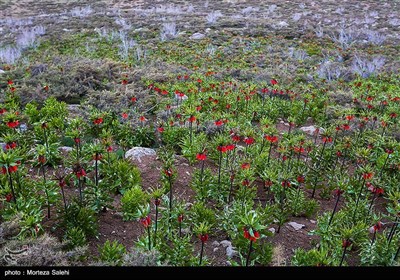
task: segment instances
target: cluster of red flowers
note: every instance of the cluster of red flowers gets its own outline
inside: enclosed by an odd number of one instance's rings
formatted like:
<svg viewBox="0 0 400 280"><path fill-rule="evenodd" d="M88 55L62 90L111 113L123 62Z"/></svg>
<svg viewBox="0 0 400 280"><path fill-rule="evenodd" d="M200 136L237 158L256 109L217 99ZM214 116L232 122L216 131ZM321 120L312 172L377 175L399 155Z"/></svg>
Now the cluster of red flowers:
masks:
<svg viewBox="0 0 400 280"><path fill-rule="evenodd" d="M8 150L13 149L17 147L17 143L15 142L10 142L12 143L7 143L5 147L7 151Z"/></svg>
<svg viewBox="0 0 400 280"><path fill-rule="evenodd" d="M14 166L10 166L7 168L3 166L1 170L2 175L3 174L7 174L7 169L8 171L8 173L13 173L17 171L18 170L18 166L16 165L12 165Z"/></svg>
<svg viewBox="0 0 400 280"><path fill-rule="evenodd" d="M206 242L208 239L208 234L200 234L199 237L202 243Z"/></svg>
<svg viewBox="0 0 400 280"><path fill-rule="evenodd" d="M87 175L84 169L83 168L79 168L75 173L78 179L82 177L85 177Z"/></svg>
<svg viewBox="0 0 400 280"><path fill-rule="evenodd" d="M196 155L196 159L200 161L202 161L206 160L207 157L205 153L199 153Z"/></svg>
<svg viewBox="0 0 400 280"><path fill-rule="evenodd" d="M19 121L17 120L13 121L9 121L5 124L10 128L14 128L18 127L19 123Z"/></svg>
<svg viewBox="0 0 400 280"><path fill-rule="evenodd" d="M145 218L141 218L140 221L142 225L146 228L148 228L151 224L151 220L150 216L146 216Z"/></svg>
<svg viewBox="0 0 400 280"><path fill-rule="evenodd" d="M278 141L278 137L273 135L266 135L265 134L264 139L271 143L276 143Z"/></svg>
<svg viewBox="0 0 400 280"><path fill-rule="evenodd" d="M251 235L249 231L245 226L243 229L244 237L249 240L255 242L260 238L260 235L258 231L253 230L253 234Z"/></svg>
<svg viewBox="0 0 400 280"><path fill-rule="evenodd" d="M384 189L379 187L375 187L372 183L368 182L367 181L366 185L369 191L371 191L371 192L376 194L379 195L384 193Z"/></svg>
<svg viewBox="0 0 400 280"><path fill-rule="evenodd" d="M41 164L45 164L46 160L45 156L43 155L39 155L38 158L38 162Z"/></svg>
<svg viewBox="0 0 400 280"><path fill-rule="evenodd" d="M99 125L103 123L103 118L102 117L98 117L100 118L95 118L97 119L93 120L93 122L95 125Z"/></svg>

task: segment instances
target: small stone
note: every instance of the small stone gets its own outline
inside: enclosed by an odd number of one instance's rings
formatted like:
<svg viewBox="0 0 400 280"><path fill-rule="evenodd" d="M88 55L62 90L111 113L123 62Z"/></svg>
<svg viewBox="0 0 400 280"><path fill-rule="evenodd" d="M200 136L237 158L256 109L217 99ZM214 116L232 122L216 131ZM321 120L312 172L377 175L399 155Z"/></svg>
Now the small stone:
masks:
<svg viewBox="0 0 400 280"><path fill-rule="evenodd" d="M220 243L217 241L215 241L211 244L216 247L220 246Z"/></svg>
<svg viewBox="0 0 400 280"><path fill-rule="evenodd" d="M112 230L111 234L115 234L117 232L113 231Z"/></svg>
<svg viewBox="0 0 400 280"><path fill-rule="evenodd" d="M230 266L232 265L230 261L226 261L226 263L229 267Z"/></svg>
<svg viewBox="0 0 400 280"><path fill-rule="evenodd" d="M277 232L276 231L275 228L269 228L268 230L273 233Z"/></svg>
<svg viewBox="0 0 400 280"><path fill-rule="evenodd" d="M226 248L226 253L227 257L231 258L238 255L238 253L235 249L234 251L234 247L230 246L229 246L227 247Z"/></svg>
<svg viewBox="0 0 400 280"><path fill-rule="evenodd" d="M64 146L60 147L59 146L59 151L62 152L68 153L72 151L74 149L72 147Z"/></svg>
<svg viewBox="0 0 400 280"><path fill-rule="evenodd" d="M300 128L300 130L301 130L307 134L312 135L314 135L317 129L318 128L312 125L310 126L305 126ZM319 134L321 134L325 131L324 130L323 128L319 128Z"/></svg>
<svg viewBox="0 0 400 280"><path fill-rule="evenodd" d="M311 223L314 224L317 222L314 220L310 220Z"/></svg>
<svg viewBox="0 0 400 280"><path fill-rule="evenodd" d="M213 252L215 252L219 250L218 246L217 248L216 246L213 250Z"/></svg>
<svg viewBox="0 0 400 280"><path fill-rule="evenodd" d="M186 174L190 176L190 174L187 170L186 173Z"/></svg>
<svg viewBox="0 0 400 280"><path fill-rule="evenodd" d="M154 149L148 148L138 147L134 147L130 149L125 153L125 158L133 160L139 160L137 161L141 162L141 159L140 158L144 156L154 156L156 155L156 151Z"/></svg>
<svg viewBox="0 0 400 280"><path fill-rule="evenodd" d="M200 40L202 39L205 38L205 35L201 33L195 33L189 37L191 38L189 39Z"/></svg>
<svg viewBox="0 0 400 280"><path fill-rule="evenodd" d="M232 246L231 242L227 240L224 240L220 242L220 246L221 244L224 248Z"/></svg>
<svg viewBox="0 0 400 280"><path fill-rule="evenodd" d="M304 224L300 224L295 222L289 222L288 225L292 226L296 231L301 229L306 226Z"/></svg>
<svg viewBox="0 0 400 280"><path fill-rule="evenodd" d="M0 70L0 74L6 73L5 72L5 71L1 69Z"/></svg>

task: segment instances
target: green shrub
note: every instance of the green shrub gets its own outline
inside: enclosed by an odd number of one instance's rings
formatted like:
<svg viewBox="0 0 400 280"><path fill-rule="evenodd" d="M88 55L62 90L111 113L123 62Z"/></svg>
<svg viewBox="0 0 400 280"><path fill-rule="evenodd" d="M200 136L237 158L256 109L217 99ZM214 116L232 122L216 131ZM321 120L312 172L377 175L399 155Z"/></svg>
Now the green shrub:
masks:
<svg viewBox="0 0 400 280"><path fill-rule="evenodd" d="M104 262L110 265L121 265L123 262L123 257L126 252L126 248L121 244L117 241L115 239L112 243L108 240L102 245L104 246L99 246L100 259Z"/></svg>

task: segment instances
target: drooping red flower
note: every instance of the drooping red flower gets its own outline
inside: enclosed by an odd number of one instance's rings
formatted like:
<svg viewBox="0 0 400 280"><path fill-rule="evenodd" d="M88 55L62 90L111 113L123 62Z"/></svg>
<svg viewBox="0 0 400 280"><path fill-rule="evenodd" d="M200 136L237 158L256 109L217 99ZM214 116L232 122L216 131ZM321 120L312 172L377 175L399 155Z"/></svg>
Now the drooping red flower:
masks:
<svg viewBox="0 0 400 280"><path fill-rule="evenodd" d="M13 121L10 121L5 124L10 128L15 128L19 125L19 121L17 120Z"/></svg>
<svg viewBox="0 0 400 280"><path fill-rule="evenodd" d="M159 126L157 129L157 130L159 133L163 133L165 129L164 128L163 126Z"/></svg>
<svg viewBox="0 0 400 280"><path fill-rule="evenodd" d="M297 182L300 183L300 184L305 182L305 177L303 175L299 175L298 177L297 175Z"/></svg>
<svg viewBox="0 0 400 280"><path fill-rule="evenodd" d="M265 180L264 182L264 186L267 187L271 187L273 184L274 183L270 180Z"/></svg>
<svg viewBox="0 0 400 280"><path fill-rule="evenodd" d="M92 122L96 125L99 125L103 123L103 118L101 117L97 118Z"/></svg>
<svg viewBox="0 0 400 280"><path fill-rule="evenodd" d="M231 151L235 149L236 147L236 145L234 144L230 144L226 145L226 147L227 151Z"/></svg>
<svg viewBox="0 0 400 280"><path fill-rule="evenodd" d="M171 177L173 175L173 171L170 169L166 169L165 168L164 173L167 177Z"/></svg>
<svg viewBox="0 0 400 280"><path fill-rule="evenodd" d="M346 239L342 240L342 248L347 248L351 246L352 242L350 240Z"/></svg>
<svg viewBox="0 0 400 280"><path fill-rule="evenodd" d="M181 213L178 217L178 219L177 219L180 224L183 220L184 218L184 217L183 213L182 215Z"/></svg>
<svg viewBox="0 0 400 280"><path fill-rule="evenodd" d="M225 146L219 145L217 148L217 150L223 153L227 152L227 147Z"/></svg>
<svg viewBox="0 0 400 280"><path fill-rule="evenodd" d="M7 143L5 147L7 151L8 150L13 149L17 147L17 143L15 142L10 142L12 143Z"/></svg>
<svg viewBox="0 0 400 280"><path fill-rule="evenodd" d="M205 153L199 153L196 155L196 159L200 161L202 161L206 160L207 157Z"/></svg>
<svg viewBox="0 0 400 280"><path fill-rule="evenodd" d="M127 79L123 79L121 82L122 85L127 85L128 84L128 80Z"/></svg>
<svg viewBox="0 0 400 280"><path fill-rule="evenodd" d="M6 194L5 197L7 202L11 202L11 201L13 198L12 194L10 193L8 194Z"/></svg>
<svg viewBox="0 0 400 280"><path fill-rule="evenodd" d="M150 216L146 216L145 218L141 218L140 221L142 225L146 228L148 228L151 224L151 220Z"/></svg>
<svg viewBox="0 0 400 280"><path fill-rule="evenodd" d="M242 170L246 169L250 169L250 163L246 162L242 164L241 165L241 169L244 169Z"/></svg>
<svg viewBox="0 0 400 280"><path fill-rule="evenodd" d="M13 173L17 171L18 170L18 166L16 165L12 166L10 166L8 167L8 171L9 173Z"/></svg>
<svg viewBox="0 0 400 280"><path fill-rule="evenodd" d="M7 168L3 166L2 165L1 172L3 174L7 174Z"/></svg>
<svg viewBox="0 0 400 280"><path fill-rule="evenodd" d="M79 168L79 169L80 170L76 171L76 175L79 180L81 177L85 177L87 175L84 169L83 168Z"/></svg>
<svg viewBox="0 0 400 280"><path fill-rule="evenodd" d="M81 139L79 137L75 137L74 140L75 143L77 144L81 143Z"/></svg>
<svg viewBox="0 0 400 280"><path fill-rule="evenodd" d="M128 117L128 113L124 112L121 114L121 116L123 119L127 119Z"/></svg>
<svg viewBox="0 0 400 280"><path fill-rule="evenodd" d="M49 90L49 86L47 85L46 84L43 88L43 90L48 91Z"/></svg>
<svg viewBox="0 0 400 280"><path fill-rule="evenodd" d="M223 121L221 120L216 120L215 123L216 126L218 127L223 125Z"/></svg>
<svg viewBox="0 0 400 280"><path fill-rule="evenodd" d="M113 147L112 146L108 146L106 150L108 152L112 152L113 151Z"/></svg>
<svg viewBox="0 0 400 280"><path fill-rule="evenodd" d="M191 115L188 120L191 124L192 123L196 121L196 117L193 115Z"/></svg>
<svg viewBox="0 0 400 280"><path fill-rule="evenodd" d="M333 141L332 137L323 137L322 139L324 143L331 143Z"/></svg>
<svg viewBox="0 0 400 280"><path fill-rule="evenodd" d="M199 111L197 112L201 111L202 107L203 106L196 106L196 111Z"/></svg>
<svg viewBox="0 0 400 280"><path fill-rule="evenodd" d="M159 206L161 202L161 199L157 198L155 198L154 203L156 206Z"/></svg>
<svg viewBox="0 0 400 280"><path fill-rule="evenodd" d="M334 192L335 195L338 196L339 196L344 193L344 191L340 189L335 189Z"/></svg>
<svg viewBox="0 0 400 280"><path fill-rule="evenodd" d="M350 125L348 124L343 124L342 127L343 130L350 130Z"/></svg>
<svg viewBox="0 0 400 280"><path fill-rule="evenodd" d="M354 119L354 115L347 115L345 118L349 121L353 120Z"/></svg>
<svg viewBox="0 0 400 280"><path fill-rule="evenodd" d="M364 180L369 180L373 178L374 174L371 172L366 172L368 173L363 173L362 176Z"/></svg>
<svg viewBox="0 0 400 280"><path fill-rule="evenodd" d="M131 97L130 101L131 101L133 104L137 102L137 98L135 97Z"/></svg>
<svg viewBox="0 0 400 280"><path fill-rule="evenodd" d="M271 79L270 82L272 86L273 84L273 86L278 84L278 81L275 79Z"/></svg>
<svg viewBox="0 0 400 280"><path fill-rule="evenodd" d="M61 181L60 179L58 183L59 187L64 188L66 185L66 183L64 179L61 179Z"/></svg>
<svg viewBox="0 0 400 280"><path fill-rule="evenodd" d="M145 116L140 116L139 118L140 122L145 122L147 120Z"/></svg>
<svg viewBox="0 0 400 280"><path fill-rule="evenodd" d="M269 135L265 135L264 137L268 142L272 143L276 143L278 141L278 137L277 136Z"/></svg>
<svg viewBox="0 0 400 280"><path fill-rule="evenodd" d="M236 142L240 142L241 138L239 135L235 134L234 135L233 134L231 138L232 140L232 141Z"/></svg>
<svg viewBox="0 0 400 280"><path fill-rule="evenodd" d="M373 227L373 228L375 232L380 230L382 228L382 224L379 220Z"/></svg>
<svg viewBox="0 0 400 280"><path fill-rule="evenodd" d="M102 154L98 153L93 155L93 160L99 161L102 160L103 157Z"/></svg>
<svg viewBox="0 0 400 280"><path fill-rule="evenodd" d="M166 90L162 90L161 93L163 95L167 95L170 93Z"/></svg>
<svg viewBox="0 0 400 280"><path fill-rule="evenodd" d="M242 186L249 187L250 186L250 182L247 178L242 181Z"/></svg>
<svg viewBox="0 0 400 280"><path fill-rule="evenodd" d="M252 137L246 137L245 136L244 141L247 145L251 145L255 143L255 139Z"/></svg>
<svg viewBox="0 0 400 280"><path fill-rule="evenodd" d="M397 114L395 112L392 112L392 114L391 112L389 116L391 116L389 117L393 119L397 117Z"/></svg>
<svg viewBox="0 0 400 280"><path fill-rule="evenodd" d="M7 82L8 85L13 85L13 82L10 78Z"/></svg>
<svg viewBox="0 0 400 280"><path fill-rule="evenodd" d="M392 149L385 149L385 152L390 155L391 154L395 151Z"/></svg>
<svg viewBox="0 0 400 280"><path fill-rule="evenodd" d="M253 234L252 236L247 228L243 228L243 233L245 238L251 241L256 242L260 237L260 235L258 231L254 230L253 229Z"/></svg>
<svg viewBox="0 0 400 280"><path fill-rule="evenodd" d="M293 146L293 151L296 153L302 153L306 150L301 146L299 147L295 146L294 148Z"/></svg>
<svg viewBox="0 0 400 280"><path fill-rule="evenodd" d="M199 237L202 243L206 242L208 239L208 234L200 234Z"/></svg>
<svg viewBox="0 0 400 280"><path fill-rule="evenodd" d="M39 155L38 158L38 162L41 164L45 164L46 160L45 156L43 155Z"/></svg>
<svg viewBox="0 0 400 280"><path fill-rule="evenodd" d="M288 180L283 180L281 183L282 187L290 187L291 185L290 181Z"/></svg>

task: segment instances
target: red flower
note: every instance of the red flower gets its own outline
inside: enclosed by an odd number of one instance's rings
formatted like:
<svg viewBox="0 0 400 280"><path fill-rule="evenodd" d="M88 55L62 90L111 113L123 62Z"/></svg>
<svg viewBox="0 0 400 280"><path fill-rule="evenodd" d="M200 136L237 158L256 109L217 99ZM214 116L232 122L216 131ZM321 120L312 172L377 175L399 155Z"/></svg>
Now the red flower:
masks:
<svg viewBox="0 0 400 280"><path fill-rule="evenodd" d="M226 145L226 147L227 151L231 151L235 149L236 147L236 145L234 144L230 144Z"/></svg>
<svg viewBox="0 0 400 280"><path fill-rule="evenodd" d="M6 149L7 150L16 148L17 146L16 142L11 142L13 143L7 143L5 147Z"/></svg>
<svg viewBox="0 0 400 280"><path fill-rule="evenodd" d="M4 114L4 113L8 111L4 108L1 108L0 111L0 115Z"/></svg>
<svg viewBox="0 0 400 280"><path fill-rule="evenodd" d="M181 223L183 221L184 217L183 213L182 215L181 213L178 217L178 222Z"/></svg>
<svg viewBox="0 0 400 280"><path fill-rule="evenodd" d="M372 178L374 174L370 172L366 173L363 173L362 176L364 180L368 180L372 179Z"/></svg>
<svg viewBox="0 0 400 280"><path fill-rule="evenodd" d="M227 147L225 146L221 146L221 145L217 147L217 150L223 153L227 152Z"/></svg>
<svg viewBox="0 0 400 280"><path fill-rule="evenodd" d="M3 166L1 170L2 175L3 174L7 174L7 168Z"/></svg>
<svg viewBox="0 0 400 280"><path fill-rule="evenodd" d="M140 116L139 119L141 122L145 122L147 119L146 120L145 116Z"/></svg>
<svg viewBox="0 0 400 280"><path fill-rule="evenodd" d="M98 153L93 155L93 160L99 161L103 159L101 158L103 158L101 154Z"/></svg>
<svg viewBox="0 0 400 280"><path fill-rule="evenodd" d="M200 234L199 237L202 243L206 242L208 239L208 234Z"/></svg>
<svg viewBox="0 0 400 280"><path fill-rule="evenodd" d="M159 133L163 133L164 131L164 127L161 126L157 128L157 129Z"/></svg>
<svg viewBox="0 0 400 280"><path fill-rule="evenodd" d="M279 82L275 79L271 79L270 82L272 85L277 85L278 83Z"/></svg>
<svg viewBox="0 0 400 280"><path fill-rule="evenodd" d="M206 160L207 157L205 153L199 153L196 155L196 159L200 161L202 161Z"/></svg>
<svg viewBox="0 0 400 280"><path fill-rule="evenodd" d="M196 106L196 111L200 111L202 108L202 106Z"/></svg>
<svg viewBox="0 0 400 280"><path fill-rule="evenodd" d="M130 99L132 103L136 103L137 102L137 98L135 97L133 97Z"/></svg>
<svg viewBox="0 0 400 280"><path fill-rule="evenodd" d="M242 164L241 165L241 169L250 169L250 163L246 162Z"/></svg>
<svg viewBox="0 0 400 280"><path fill-rule="evenodd" d="M393 149L387 149L385 150L387 154L392 154L394 152Z"/></svg>
<svg viewBox="0 0 400 280"><path fill-rule="evenodd" d="M121 116L123 119L127 119L128 117L128 113L124 112L121 114Z"/></svg>
<svg viewBox="0 0 400 280"><path fill-rule="evenodd" d="M221 120L217 120L216 122L215 120L215 125L218 127L222 125L223 125L223 121Z"/></svg>
<svg viewBox="0 0 400 280"><path fill-rule="evenodd" d="M339 196L344 193L344 191L340 189L335 189L334 192L335 195L338 196Z"/></svg>
<svg viewBox="0 0 400 280"><path fill-rule="evenodd" d="M95 125L99 125L103 123L103 118L99 117L100 118L96 118L93 122Z"/></svg>
<svg viewBox="0 0 400 280"><path fill-rule="evenodd" d="M343 124L342 126L343 130L349 130L350 128L349 124Z"/></svg>
<svg viewBox="0 0 400 280"><path fill-rule="evenodd" d="M66 181L65 183L64 179L61 179L58 184L60 186L58 187L64 188L66 185Z"/></svg>
<svg viewBox="0 0 400 280"><path fill-rule="evenodd" d="M267 187L271 187L273 184L274 183L270 180L265 180L264 182L264 186Z"/></svg>
<svg viewBox="0 0 400 280"><path fill-rule="evenodd" d="M288 180L283 180L281 184L283 188L284 187L290 187L291 185L290 181Z"/></svg>
<svg viewBox="0 0 400 280"><path fill-rule="evenodd" d="M121 83L123 84L121 85L125 85L129 83L128 82L126 79L123 79Z"/></svg>
<svg viewBox="0 0 400 280"><path fill-rule="evenodd" d="M46 85L42 88L46 91L50 90L49 89L49 86L47 85Z"/></svg>
<svg viewBox="0 0 400 280"><path fill-rule="evenodd" d="M260 235L258 231L253 230L253 235L251 235L249 231L245 228L243 228L243 233L245 238L251 241L256 242L260 237Z"/></svg>
<svg viewBox="0 0 400 280"><path fill-rule="evenodd" d="M39 155L38 158L38 162L42 164L45 164L46 160L45 156L41 155Z"/></svg>
<svg viewBox="0 0 400 280"><path fill-rule="evenodd" d="M14 82L10 79L7 81L8 85L12 85L13 83Z"/></svg>
<svg viewBox="0 0 400 280"><path fill-rule="evenodd" d="M14 128L18 126L19 125L19 121L17 120L13 121L10 121L5 124L10 128Z"/></svg>
<svg viewBox="0 0 400 280"><path fill-rule="evenodd" d="M11 201L13 197L11 193L7 194L5 196L7 202L10 202Z"/></svg>
<svg viewBox="0 0 400 280"><path fill-rule="evenodd" d="M85 177L87 175L84 169L82 168L80 168L77 172L76 170L76 175L78 179L82 177Z"/></svg>
<svg viewBox="0 0 400 280"><path fill-rule="evenodd" d="M167 177L171 177L173 175L173 171L170 169L166 169L165 168L164 173Z"/></svg>
<svg viewBox="0 0 400 280"><path fill-rule="evenodd" d="M147 217L140 219L141 224L146 228L148 228L151 224L151 220L150 216L147 216Z"/></svg>
<svg viewBox="0 0 400 280"><path fill-rule="evenodd" d="M377 231L381 229L382 228L382 224L379 220L373 227L374 231Z"/></svg>
<svg viewBox="0 0 400 280"><path fill-rule="evenodd" d="M81 143L81 139L77 137L75 137L74 140L75 143L77 144Z"/></svg>
<svg viewBox="0 0 400 280"><path fill-rule="evenodd" d="M303 175L299 175L298 177L297 175L297 182L300 183L304 183L305 181L305 177Z"/></svg>
<svg viewBox="0 0 400 280"><path fill-rule="evenodd" d="M389 117L390 115L390 118L394 118L393 119L397 117L397 114L395 112L391 112L393 113L390 113Z"/></svg>
<svg viewBox="0 0 400 280"><path fill-rule="evenodd" d="M232 138L232 141L237 142L239 142L241 139L239 135L234 134L231 138Z"/></svg>
<svg viewBox="0 0 400 280"><path fill-rule="evenodd" d="M323 137L322 139L324 143L329 143L333 141L332 137Z"/></svg>
<svg viewBox="0 0 400 280"><path fill-rule="evenodd" d="M163 95L168 95L168 91L166 90L162 90L161 93Z"/></svg>
<svg viewBox="0 0 400 280"><path fill-rule="evenodd" d="M343 248L347 248L351 246L352 242L350 240L344 239L342 242L342 246Z"/></svg>
<svg viewBox="0 0 400 280"><path fill-rule="evenodd" d="M255 139L252 137L246 137L245 136L244 141L247 145L251 145L255 143Z"/></svg>
<svg viewBox="0 0 400 280"><path fill-rule="evenodd" d="M354 116L353 115L349 115L345 117L346 119L350 121L354 119Z"/></svg>
<svg viewBox="0 0 400 280"><path fill-rule="evenodd" d="M188 120L189 120L190 123L192 123L196 121L196 117L192 115L191 115Z"/></svg>
<svg viewBox="0 0 400 280"><path fill-rule="evenodd" d="M159 206L161 202L162 201L158 198L155 198L154 204L157 206Z"/></svg>
<svg viewBox="0 0 400 280"><path fill-rule="evenodd" d="M106 150L108 152L112 152L113 150L112 146L108 146Z"/></svg>
<svg viewBox="0 0 400 280"><path fill-rule="evenodd" d="M202 80L201 79L197 79L198 84L199 83L202 83Z"/></svg>
<svg viewBox="0 0 400 280"><path fill-rule="evenodd" d="M250 181L248 179L244 179L242 182L242 186L249 187L250 185Z"/></svg>
<svg viewBox="0 0 400 280"><path fill-rule="evenodd" d="M10 166L8 167L8 171L9 173L13 173L17 171L18 170L18 166L16 165L12 166Z"/></svg>
<svg viewBox="0 0 400 280"><path fill-rule="evenodd" d="M337 157L341 157L342 156L342 152L341 151L337 151L336 153Z"/></svg>
<svg viewBox="0 0 400 280"><path fill-rule="evenodd" d="M300 146L301 147L295 147L297 146L293 147L294 152L297 153L302 153L306 150L304 148Z"/></svg>
<svg viewBox="0 0 400 280"><path fill-rule="evenodd" d="M278 141L278 137L277 136L269 135L265 135L264 137L268 142L273 143L277 142Z"/></svg>

